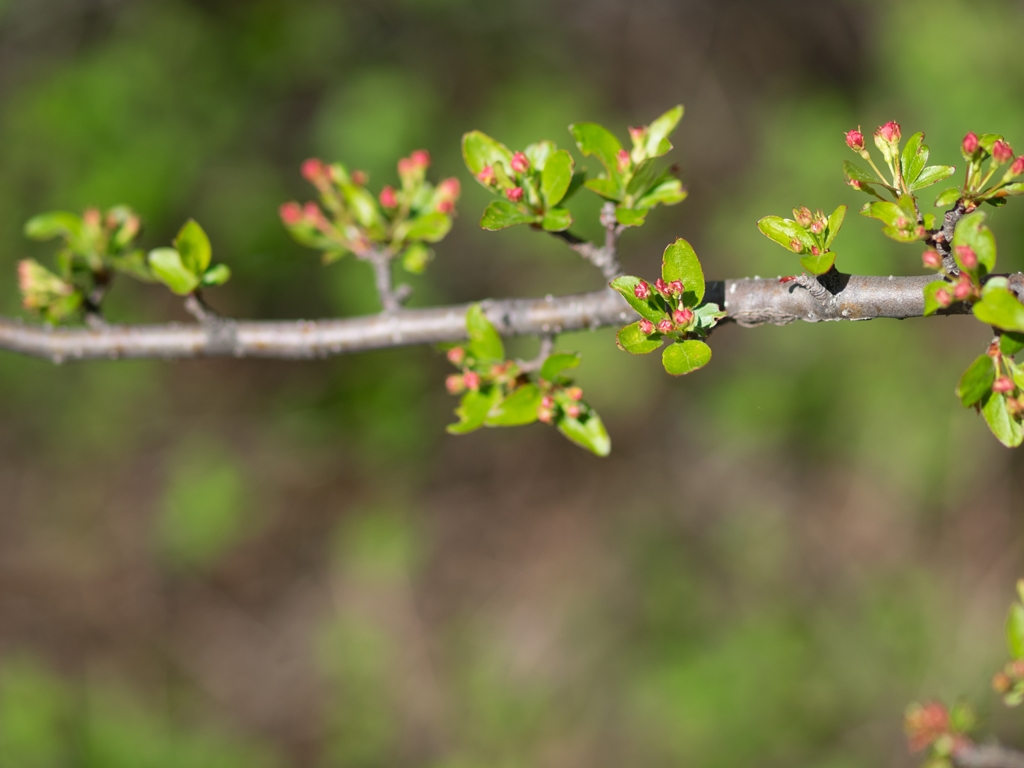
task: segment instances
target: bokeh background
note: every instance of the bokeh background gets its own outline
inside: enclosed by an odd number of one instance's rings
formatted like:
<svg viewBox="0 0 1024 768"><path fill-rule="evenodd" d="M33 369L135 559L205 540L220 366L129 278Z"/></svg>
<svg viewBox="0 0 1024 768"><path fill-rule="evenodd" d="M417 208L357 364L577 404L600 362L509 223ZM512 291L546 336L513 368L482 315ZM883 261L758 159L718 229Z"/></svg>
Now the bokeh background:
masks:
<svg viewBox="0 0 1024 768"><path fill-rule="evenodd" d="M997 706L987 682L1004 658L1001 624L1022 564L1022 454L1005 451L952 395L955 379L988 341L984 327L966 317L940 320L720 330L710 369L680 381L614 349L612 330L561 337L559 347L584 353L579 379L613 435L613 456L596 460L542 426L450 437L445 359L432 349L397 350L319 362L230 361L51 364L0 353L0 764L6 768L566 767L912 766L901 735L902 709L913 699L967 696L1002 740L1024 744L1019 718ZM569 146L568 122L603 120L621 133L681 101L687 107L674 152L692 196L622 241L627 269L651 275L665 244L679 235L693 240L711 278L789 272L792 260L754 229L760 215L862 202L842 182L843 130L897 119L908 133L925 129L936 160L959 164L958 141L967 130L998 131L1024 150L1024 4L1007 0L851 2L836 0L350 0L0 0L0 309L19 314L14 261L53 252L21 237L22 222L40 210L130 203L145 216L147 247L165 244L188 215L201 221L236 278L209 299L235 317L320 317L375 311L368 267L346 260L327 269L283 234L275 208L309 192L297 168L311 154L369 170L374 186L393 180L395 159L420 146L432 150L436 173L463 178L462 214L426 278L416 278L415 305L596 289L601 278L562 245L526 230L484 234L475 224L486 201L459 161L460 134L478 127L517 147L544 137ZM887 242L872 222L853 215L837 245L846 271L886 274L919 272L919 251ZM117 321L187 320L178 302L158 287L121 284L110 298ZM993 216L1003 268L1024 268L1022 206L1010 205ZM584 234L597 234L596 205L575 202Z"/></svg>

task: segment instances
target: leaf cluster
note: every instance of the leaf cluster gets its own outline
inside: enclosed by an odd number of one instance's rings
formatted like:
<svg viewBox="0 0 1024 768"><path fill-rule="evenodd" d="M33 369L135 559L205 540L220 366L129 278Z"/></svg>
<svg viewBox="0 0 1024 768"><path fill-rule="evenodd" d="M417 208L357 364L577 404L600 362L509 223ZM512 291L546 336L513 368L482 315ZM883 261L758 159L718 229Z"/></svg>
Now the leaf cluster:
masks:
<svg viewBox="0 0 1024 768"><path fill-rule="evenodd" d="M827 218L820 209L813 215L808 208L793 209L794 219L788 219L776 216L766 216L758 221L758 229L768 238L797 254L801 254L800 265L813 275L822 275L831 270L837 255L830 249L844 222L847 206L841 205Z"/></svg>
<svg viewBox="0 0 1024 768"><path fill-rule="evenodd" d="M212 246L206 233L196 221L190 219L179 231L174 241L173 246L155 249L149 252L148 263L154 277L176 294L184 297L194 293L201 288L222 285L227 282L231 274L230 270L225 264L211 265L212 255Z"/></svg>

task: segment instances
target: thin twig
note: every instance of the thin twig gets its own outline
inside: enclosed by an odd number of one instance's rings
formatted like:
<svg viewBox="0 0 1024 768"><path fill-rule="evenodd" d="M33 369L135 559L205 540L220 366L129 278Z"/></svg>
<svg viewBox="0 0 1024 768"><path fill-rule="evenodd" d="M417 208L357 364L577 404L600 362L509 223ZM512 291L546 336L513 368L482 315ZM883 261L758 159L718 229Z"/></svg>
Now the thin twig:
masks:
<svg viewBox="0 0 1024 768"><path fill-rule="evenodd" d="M392 255L389 251L376 249L368 252L365 258L370 262L374 270L376 289L384 311L390 313L398 312L411 294L411 287L406 285L400 286L397 290L393 287L392 270Z"/></svg>

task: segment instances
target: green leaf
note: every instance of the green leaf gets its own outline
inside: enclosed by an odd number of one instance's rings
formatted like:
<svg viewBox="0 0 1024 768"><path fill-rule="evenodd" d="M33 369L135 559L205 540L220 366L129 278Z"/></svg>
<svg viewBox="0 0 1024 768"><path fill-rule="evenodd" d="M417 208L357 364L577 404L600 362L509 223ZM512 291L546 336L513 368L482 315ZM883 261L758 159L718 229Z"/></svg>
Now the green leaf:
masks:
<svg viewBox="0 0 1024 768"><path fill-rule="evenodd" d="M987 355L982 355L975 360L962 376L956 388L956 395L965 407L971 407L980 401L991 392L991 388L996 376L996 369L993 359Z"/></svg>
<svg viewBox="0 0 1024 768"><path fill-rule="evenodd" d="M1018 602L1012 605L1007 619L1006 630L1006 637L1009 654L1013 660L1017 660L1024 659L1024 605Z"/></svg>
<svg viewBox="0 0 1024 768"><path fill-rule="evenodd" d="M1013 356L1024 349L1024 334L1007 332L1000 335L1000 350L1004 355Z"/></svg>
<svg viewBox="0 0 1024 768"><path fill-rule="evenodd" d="M686 340L679 343L671 344L664 350L662 359L665 370L670 374L676 376L688 374L705 366L710 361L712 354L711 349L704 341L694 340Z"/></svg>
<svg viewBox="0 0 1024 768"><path fill-rule="evenodd" d="M996 199L1001 199L1010 196L1015 196L1024 195L1024 182L1017 182L1009 184L998 189L993 194Z"/></svg>
<svg viewBox="0 0 1024 768"><path fill-rule="evenodd" d="M703 271L699 260L693 248L685 239L680 238L667 247L663 256L662 277L667 282L678 280L683 282L685 289L683 298L685 306L693 308L700 304L705 294L705 283Z"/></svg>
<svg viewBox="0 0 1024 768"><path fill-rule="evenodd" d="M550 232L558 232L566 230L573 225L573 218L571 212L563 208L551 208L545 212L542 222L543 229Z"/></svg>
<svg viewBox="0 0 1024 768"><path fill-rule="evenodd" d="M634 355L643 355L654 351L662 346L661 334L654 333L654 338L647 337L639 327L639 321L621 328L616 337L616 342L619 348Z"/></svg>
<svg viewBox="0 0 1024 768"><path fill-rule="evenodd" d="M906 211L897 204L889 201L877 201L865 204L861 210L861 214L867 217L874 218L884 222L887 226L898 230L898 221L904 221L903 229L912 222L908 219Z"/></svg>
<svg viewBox="0 0 1024 768"><path fill-rule="evenodd" d="M649 125L646 138L645 148L646 156L650 158L660 157L670 151L672 147L667 138L673 133L684 114L684 105L677 105L657 118Z"/></svg>
<svg viewBox="0 0 1024 768"><path fill-rule="evenodd" d="M1019 446L1024 440L1024 429L1019 421L1009 414L1006 404L1006 395L997 393L992 393L982 407L982 413L992 432L1001 443L1007 447L1013 448Z"/></svg>
<svg viewBox="0 0 1024 768"><path fill-rule="evenodd" d="M835 262L836 254L831 251L826 251L816 256L809 254L800 258L801 266L810 273L816 276L822 275L831 270Z"/></svg>
<svg viewBox="0 0 1024 768"><path fill-rule="evenodd" d="M877 176L865 170L851 161L847 160L844 163L844 173L848 179L870 184L888 186L879 180Z"/></svg>
<svg viewBox="0 0 1024 768"><path fill-rule="evenodd" d="M633 210L620 206L616 207L616 219L619 224L628 227L641 227L645 222L646 216L648 212L647 209L637 210Z"/></svg>
<svg viewBox="0 0 1024 768"><path fill-rule="evenodd" d="M173 248L161 248L150 251L148 258L149 265L152 272L157 279L175 293L183 296L192 293L200 284L199 278L183 264L181 256L178 251Z"/></svg>
<svg viewBox="0 0 1024 768"><path fill-rule="evenodd" d="M141 250L135 250L119 256L113 256L109 257L110 264L115 270L133 277L144 282L153 282L154 278L148 266L145 252Z"/></svg>
<svg viewBox="0 0 1024 768"><path fill-rule="evenodd" d="M467 332L470 339L469 350L471 354L480 364L487 365L505 361L504 345L498 332L487 318L481 305L473 304L467 312L466 319Z"/></svg>
<svg viewBox="0 0 1024 768"><path fill-rule="evenodd" d="M659 205L675 205L685 200L688 195L680 180L671 175L667 170L652 187L637 200L634 205L639 209L647 209Z"/></svg>
<svg viewBox="0 0 1024 768"><path fill-rule="evenodd" d="M827 228L827 235L825 239L825 247L829 248L843 225L847 211L847 205L839 205L828 219Z"/></svg>
<svg viewBox="0 0 1024 768"><path fill-rule="evenodd" d="M569 440L601 457L609 456L611 449L611 441L604 425L597 413L591 409L582 419L574 419L563 415L557 422L557 429Z"/></svg>
<svg viewBox="0 0 1024 768"><path fill-rule="evenodd" d="M411 241L423 241L435 243L443 239L449 232L452 226L452 218L443 213L435 212L418 216L403 223L396 229L394 237L396 242ZM492 201L492 206L503 201Z"/></svg>
<svg viewBox="0 0 1024 768"><path fill-rule="evenodd" d="M358 224L366 229L383 226L383 219L376 198L366 189L352 183L343 183L341 187L346 204Z"/></svg>
<svg viewBox="0 0 1024 768"><path fill-rule="evenodd" d="M83 226L82 218L74 213L61 211L55 211L38 215L32 218L25 224L24 231L25 236L31 239L40 241L52 239L56 237L64 237L70 240L77 240L82 236Z"/></svg>
<svg viewBox="0 0 1024 768"><path fill-rule="evenodd" d="M643 317L655 323L659 322L666 317L665 312L655 302L655 293L652 287L650 291L651 295L649 299L638 299L635 292L636 287L642 282L641 278L634 276L619 276L610 283L611 287L622 295L634 310Z"/></svg>
<svg viewBox="0 0 1024 768"><path fill-rule="evenodd" d="M208 269L203 276L201 283L205 286L219 286L225 284L231 278L231 270L227 265L219 264Z"/></svg>
<svg viewBox="0 0 1024 768"><path fill-rule="evenodd" d="M944 307L937 301L936 295L939 290L945 289L952 295L952 290L950 284L944 280L938 280L933 282L928 283L924 289L924 316L930 316Z"/></svg>
<svg viewBox="0 0 1024 768"><path fill-rule="evenodd" d="M643 161L635 168L627 185L626 189L627 195L631 196L635 199L637 197L647 193L651 187L655 184L656 174L656 161L652 159L648 159Z"/></svg>
<svg viewBox="0 0 1024 768"><path fill-rule="evenodd" d="M703 331L711 330L722 318L726 317L728 313L722 310L717 303L706 303L693 310L697 319L697 328Z"/></svg>
<svg viewBox="0 0 1024 768"><path fill-rule="evenodd" d="M414 243L405 250L402 256L402 266L408 272L414 274L423 274L433 257L433 251L422 243Z"/></svg>
<svg viewBox="0 0 1024 768"><path fill-rule="evenodd" d="M500 390L496 387L492 387L487 391L469 391L464 394L455 413L459 418L459 422L449 425L446 429L451 434L466 434L482 427L492 409L498 406L502 398Z"/></svg>
<svg viewBox="0 0 1024 768"><path fill-rule="evenodd" d="M1013 292L1006 288L986 286L981 299L974 306L972 311L976 318L985 323L1006 331L1024 332L1024 307Z"/></svg>
<svg viewBox="0 0 1024 768"><path fill-rule="evenodd" d="M209 267L212 255L212 248L208 237L203 229L194 219L190 219L180 230L174 242L174 247L180 255L181 263L196 277L203 275Z"/></svg>
<svg viewBox="0 0 1024 768"><path fill-rule="evenodd" d="M959 220L955 231L953 241L953 251L956 256L956 247L965 245L972 248L977 256L979 264L987 274L994 269L996 262L996 245L993 233L984 223L987 215L979 210Z"/></svg>
<svg viewBox="0 0 1024 768"><path fill-rule="evenodd" d="M957 169L953 166L944 166L936 165L924 168L923 172L918 176L916 181L911 186L911 191L922 189L949 178Z"/></svg>
<svg viewBox="0 0 1024 768"><path fill-rule="evenodd" d="M805 228L795 221L775 216L767 216L758 221L758 229L767 237L793 252L799 253L809 251L815 244L814 238ZM796 251L792 246L793 241L799 243L802 250Z"/></svg>
<svg viewBox="0 0 1024 768"><path fill-rule="evenodd" d="M547 208L557 206L565 197L573 178L575 162L567 150L560 150L551 155L544 166L541 178L541 194Z"/></svg>
<svg viewBox="0 0 1024 768"><path fill-rule="evenodd" d="M512 153L505 145L479 131L471 131L463 136L462 148L464 161L471 174L476 177L484 167L502 164L506 170L510 169ZM480 182L484 186L493 191L493 189Z"/></svg>
<svg viewBox="0 0 1024 768"><path fill-rule="evenodd" d="M596 156L604 166L609 179L616 185L616 194L620 200L622 193L622 184L621 175L618 170L618 153L623 148L618 139L607 129L595 123L579 123L570 125L569 129L573 136L581 153L585 156Z"/></svg>
<svg viewBox="0 0 1024 768"><path fill-rule="evenodd" d="M543 172L546 166L548 160L556 151L556 147L555 143L549 140L542 140L526 147L524 153L529 160L532 168L539 172Z"/></svg>
<svg viewBox="0 0 1024 768"><path fill-rule="evenodd" d="M944 207L953 205L961 198L961 189L958 187L951 187L943 191L937 198L934 204L934 207Z"/></svg>
<svg viewBox="0 0 1024 768"><path fill-rule="evenodd" d="M539 217L531 213L525 211L517 205L507 200L494 200L487 207L480 221L481 228L490 231L497 231L509 227L522 224L536 223Z"/></svg>
<svg viewBox="0 0 1024 768"><path fill-rule="evenodd" d="M908 139L903 151L901 161L903 181L911 188L920 175L926 164L929 156L929 148L923 144L924 135L921 131L914 134Z"/></svg>
<svg viewBox="0 0 1024 768"><path fill-rule="evenodd" d="M596 178L585 180L584 186L589 189L608 200L615 202L620 202L623 196L620 182L614 179L604 178Z"/></svg>
<svg viewBox="0 0 1024 768"><path fill-rule="evenodd" d="M538 409L541 403L543 395L538 387L533 384L528 384L518 388L496 406L491 409L485 421L485 425L489 427L506 427L526 425L536 421Z"/></svg>
<svg viewBox="0 0 1024 768"><path fill-rule="evenodd" d="M554 382L561 372L568 369L576 368L580 363L580 355L573 353L558 353L551 355L546 359L541 368L538 375L542 379L549 382Z"/></svg>

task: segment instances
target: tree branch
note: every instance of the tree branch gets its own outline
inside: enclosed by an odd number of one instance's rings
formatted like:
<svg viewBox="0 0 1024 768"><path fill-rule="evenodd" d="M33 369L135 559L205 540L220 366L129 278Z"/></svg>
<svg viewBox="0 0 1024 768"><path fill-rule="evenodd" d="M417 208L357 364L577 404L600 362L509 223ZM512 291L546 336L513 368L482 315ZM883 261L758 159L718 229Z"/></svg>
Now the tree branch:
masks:
<svg viewBox="0 0 1024 768"><path fill-rule="evenodd" d="M56 328L0 318L0 348L58 362L77 359L161 358L165 359L222 356L307 359L393 347L465 340L465 314L470 304L435 308L406 310L352 318L311 321L241 321L222 319L212 324L112 325L101 328ZM887 277L849 276L836 273L829 276L826 287L832 297L823 302L794 282L782 284L777 278L753 278L708 282L706 301L717 303L727 312L726 320L747 327L769 324L781 325L800 320L808 322L918 317L924 313L923 288L937 276ZM637 317L617 293L609 289L591 293L539 299L486 300L482 303L489 318L503 336L553 334L630 323ZM963 314L970 308L956 304L941 314Z"/></svg>
<svg viewBox="0 0 1024 768"><path fill-rule="evenodd" d="M1024 753L1019 752L996 745L972 745L959 748L952 756L953 765L957 768L1024 768Z"/></svg>

